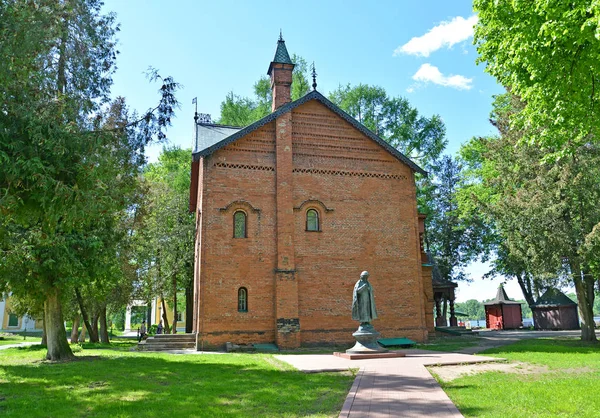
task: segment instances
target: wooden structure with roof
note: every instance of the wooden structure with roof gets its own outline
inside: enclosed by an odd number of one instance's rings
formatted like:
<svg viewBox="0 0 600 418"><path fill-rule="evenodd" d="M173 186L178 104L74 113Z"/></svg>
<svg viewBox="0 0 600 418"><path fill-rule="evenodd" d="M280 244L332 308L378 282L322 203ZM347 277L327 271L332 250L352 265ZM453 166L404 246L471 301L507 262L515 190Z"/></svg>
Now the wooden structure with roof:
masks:
<svg viewBox="0 0 600 418"><path fill-rule="evenodd" d="M430 279L432 294L426 294L427 300L433 305L434 311L434 320L430 324L431 318L428 316L427 320L430 328L437 327L448 327L448 323L443 307L446 303L449 308L450 317L449 319L451 328L458 326L458 322L454 308L455 296L455 290L458 285L451 281L444 279L441 274L435 258L430 251L425 251L425 224L426 214L419 214L419 237L422 265L425 280Z"/></svg>
<svg viewBox="0 0 600 418"><path fill-rule="evenodd" d="M563 293L557 289L549 288L537 301L531 308L533 315L535 329L542 330L548 329L557 330L573 330L580 329L578 314L578 305Z"/></svg>
<svg viewBox="0 0 600 418"><path fill-rule="evenodd" d="M486 327L490 329L514 329L522 327L522 311L521 302L511 301L508 297L501 283L498 289L495 299L484 303L486 320Z"/></svg>

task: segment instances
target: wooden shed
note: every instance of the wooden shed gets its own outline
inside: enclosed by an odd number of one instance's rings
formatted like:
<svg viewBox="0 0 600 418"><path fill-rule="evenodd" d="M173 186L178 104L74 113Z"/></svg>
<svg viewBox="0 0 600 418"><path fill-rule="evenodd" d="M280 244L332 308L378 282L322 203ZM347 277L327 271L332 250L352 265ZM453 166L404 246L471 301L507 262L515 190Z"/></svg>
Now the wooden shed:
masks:
<svg viewBox="0 0 600 418"><path fill-rule="evenodd" d="M578 305L558 289L550 288L545 292L531 308L533 315L535 329L544 330L548 329L555 330L573 330L580 329L578 314Z"/></svg>
<svg viewBox="0 0 600 418"><path fill-rule="evenodd" d="M520 302L511 301L508 297L504 289L502 283L498 289L496 298L488 302L484 302L486 319L486 327L490 329L514 329L522 327L522 310Z"/></svg>

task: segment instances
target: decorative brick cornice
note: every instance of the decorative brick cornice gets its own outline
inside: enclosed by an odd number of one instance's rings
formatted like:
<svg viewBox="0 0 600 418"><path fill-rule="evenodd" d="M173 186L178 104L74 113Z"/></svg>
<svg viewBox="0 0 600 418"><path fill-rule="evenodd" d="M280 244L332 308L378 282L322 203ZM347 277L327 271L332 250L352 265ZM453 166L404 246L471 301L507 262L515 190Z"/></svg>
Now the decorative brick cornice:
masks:
<svg viewBox="0 0 600 418"><path fill-rule="evenodd" d="M254 123L228 137L213 145L192 155L194 161L212 154L216 151L249 134L261 127L276 120L280 116L291 111L299 106L312 100L318 101L345 120L362 133L377 143L399 160L407 165L413 170L427 176L427 172L420 167L403 154L367 128L328 99L317 91L314 90L297 100L282 106L277 110Z"/></svg>

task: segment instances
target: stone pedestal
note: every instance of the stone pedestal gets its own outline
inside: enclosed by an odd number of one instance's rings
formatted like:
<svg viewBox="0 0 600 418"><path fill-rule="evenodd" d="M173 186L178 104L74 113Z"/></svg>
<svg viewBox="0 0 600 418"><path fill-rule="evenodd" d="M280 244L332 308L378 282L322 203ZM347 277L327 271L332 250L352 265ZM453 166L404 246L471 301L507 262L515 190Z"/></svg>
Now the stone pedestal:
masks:
<svg viewBox="0 0 600 418"><path fill-rule="evenodd" d="M363 354L384 353L389 351L382 347L377 343L377 339L380 335L371 324L361 324L356 332L352 334L357 341L353 348L345 351L349 354Z"/></svg>

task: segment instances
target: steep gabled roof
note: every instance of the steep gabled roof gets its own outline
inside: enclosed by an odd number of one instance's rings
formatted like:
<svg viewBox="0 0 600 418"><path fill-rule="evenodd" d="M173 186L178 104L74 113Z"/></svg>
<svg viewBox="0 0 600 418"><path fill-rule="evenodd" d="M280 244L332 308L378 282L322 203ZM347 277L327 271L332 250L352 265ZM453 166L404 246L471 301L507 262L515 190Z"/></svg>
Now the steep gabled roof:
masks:
<svg viewBox="0 0 600 418"><path fill-rule="evenodd" d="M394 148L381 138L329 100L317 91L314 90L297 100L282 106L274 112L235 133L211 146L197 152L193 153L193 160L196 161L203 157L213 154L216 151L251 133L261 127L271 122L276 120L279 116L291 111L301 105L309 101L314 100L318 101L349 123L355 128L374 141L399 160L407 165L413 170L427 176L427 172L420 167L399 151Z"/></svg>
<svg viewBox="0 0 600 418"><path fill-rule="evenodd" d="M495 305L499 305L506 304L504 305L515 304L521 304L521 302L511 301L508 297L504 289L502 284L501 284L498 289L497 293L496 298L490 301L484 303L485 306Z"/></svg>
<svg viewBox="0 0 600 418"><path fill-rule="evenodd" d="M577 306L577 303L573 301L563 293L559 290L554 288L549 288L536 302L533 306L539 307L560 306Z"/></svg>

